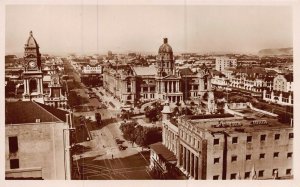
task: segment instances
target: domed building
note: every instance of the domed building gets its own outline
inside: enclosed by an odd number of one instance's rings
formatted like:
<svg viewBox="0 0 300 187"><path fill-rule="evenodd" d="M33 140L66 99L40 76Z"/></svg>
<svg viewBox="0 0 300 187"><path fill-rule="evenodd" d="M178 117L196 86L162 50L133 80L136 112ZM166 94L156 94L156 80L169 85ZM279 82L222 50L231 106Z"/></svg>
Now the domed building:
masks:
<svg viewBox="0 0 300 187"><path fill-rule="evenodd" d="M166 38L164 38L164 42L159 48L158 53L156 66L157 68L157 72L159 76L165 76L173 73L174 65L173 52L172 48L168 43L168 39Z"/></svg>
<svg viewBox="0 0 300 187"><path fill-rule="evenodd" d="M177 74L175 72L175 67L173 53L172 47L168 44L168 40L169 39L165 38L163 39L163 43L159 48L157 58L156 67L157 71L156 80L156 97L157 99L168 100L173 103L180 103L183 99L183 95L181 91L180 90L180 81L181 77Z"/></svg>
<svg viewBox="0 0 300 187"><path fill-rule="evenodd" d="M163 43L159 47L155 65L154 66L144 67L139 66L131 67L132 72L129 76L126 69L122 70L119 65L119 68L107 67L103 74L103 87L110 92L124 104L131 104L131 108L135 103L159 100L168 100L170 104L181 103L184 101L189 100L200 101L205 93L211 90L210 80L211 78L209 70L205 67L201 67L197 72L192 72L190 68L182 69L176 69L175 64L175 60L173 54L173 50L169 43L167 38L163 38ZM121 72L122 76L117 76L115 75Z"/></svg>

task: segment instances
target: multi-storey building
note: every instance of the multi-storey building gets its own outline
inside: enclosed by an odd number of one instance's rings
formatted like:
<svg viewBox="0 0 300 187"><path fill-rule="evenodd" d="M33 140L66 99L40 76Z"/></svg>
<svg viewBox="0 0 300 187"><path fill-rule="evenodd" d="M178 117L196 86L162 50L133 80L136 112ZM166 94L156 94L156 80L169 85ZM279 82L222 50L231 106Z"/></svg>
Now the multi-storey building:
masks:
<svg viewBox="0 0 300 187"><path fill-rule="evenodd" d="M63 95L61 91L62 87L58 75L53 73L51 70L52 73L48 75L49 79L49 82L47 86L50 91L49 94L45 94L44 85L44 74L42 68L41 55L39 51L39 46L34 37L32 31L30 31L30 35L25 45L24 61L23 81L24 79L24 91L22 100L25 101L36 101L36 102L48 104L57 108L66 109L67 107L67 98Z"/></svg>
<svg viewBox="0 0 300 187"><path fill-rule="evenodd" d="M33 101L20 101L16 102L7 102L5 108L5 175L6 179L20 179L67 180L71 180L71 172L70 135L71 119L68 112L64 111Z"/></svg>
<svg viewBox="0 0 300 187"><path fill-rule="evenodd" d="M104 70L104 87L116 97L120 99L124 103L134 103L138 101L142 101L155 100L159 99L164 100L168 99L172 103L179 103L187 99L198 99L202 97L204 93L210 91L211 87L210 81L211 77L210 73L207 67L203 66L196 71L195 73L190 70L188 72L183 72L179 70L176 70L174 62L173 51L166 38L164 38L164 43L160 46L156 60L155 66L143 67L129 67L123 68L119 66L115 66L111 67L107 66Z"/></svg>
<svg viewBox="0 0 300 187"><path fill-rule="evenodd" d="M223 72L225 68L234 67L238 66L237 65L237 59L235 59L227 57L216 57L215 60L216 61L215 64L215 69L219 71Z"/></svg>
<svg viewBox="0 0 300 187"><path fill-rule="evenodd" d="M87 85L102 85L102 65L95 60L90 60L90 62L85 64L81 67L80 77L82 82Z"/></svg>
<svg viewBox="0 0 300 187"><path fill-rule="evenodd" d="M235 115L231 114L218 114L180 117L176 120L166 116L163 121L163 142L161 146L165 146L169 151L175 155L177 162L172 164L173 168L175 164L191 179L208 179L212 180L241 179L260 179L291 178L293 174L293 125L281 123L272 115L262 111L255 111L246 107L241 107L236 111L232 110ZM163 111L163 115L170 115L170 110L166 105ZM151 162L155 163L155 158L151 157ZM162 157L158 163L164 163ZM166 167L166 174L169 172ZM156 166L152 163L152 167Z"/></svg>
<svg viewBox="0 0 300 187"><path fill-rule="evenodd" d="M289 73L289 74L282 75L284 74L280 74L273 78L273 85L271 89L269 88L265 89L263 92L263 100L270 102L276 103L282 105L287 105L292 106L293 104L293 74Z"/></svg>

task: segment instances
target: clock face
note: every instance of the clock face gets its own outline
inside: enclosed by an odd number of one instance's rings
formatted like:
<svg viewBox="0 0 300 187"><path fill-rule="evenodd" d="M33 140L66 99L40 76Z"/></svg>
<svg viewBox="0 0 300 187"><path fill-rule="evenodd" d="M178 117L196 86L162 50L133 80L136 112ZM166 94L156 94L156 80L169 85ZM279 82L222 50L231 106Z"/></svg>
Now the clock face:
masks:
<svg viewBox="0 0 300 187"><path fill-rule="evenodd" d="M31 68L35 68L36 66L36 62L32 61L30 62L29 63L29 67Z"/></svg>

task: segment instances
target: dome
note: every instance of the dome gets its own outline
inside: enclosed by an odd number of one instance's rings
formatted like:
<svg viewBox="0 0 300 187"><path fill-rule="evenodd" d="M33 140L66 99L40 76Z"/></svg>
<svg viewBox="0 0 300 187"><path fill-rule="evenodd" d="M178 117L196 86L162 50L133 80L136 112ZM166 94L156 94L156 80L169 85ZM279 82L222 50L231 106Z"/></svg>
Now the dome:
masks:
<svg viewBox="0 0 300 187"><path fill-rule="evenodd" d="M30 35L28 39L26 45L25 43L26 47L34 48L37 48L38 46L38 45L35 39L34 39L32 31L30 31Z"/></svg>
<svg viewBox="0 0 300 187"><path fill-rule="evenodd" d="M168 43L168 39L166 38L164 38L164 42L160 47L158 53L173 53L172 48Z"/></svg>

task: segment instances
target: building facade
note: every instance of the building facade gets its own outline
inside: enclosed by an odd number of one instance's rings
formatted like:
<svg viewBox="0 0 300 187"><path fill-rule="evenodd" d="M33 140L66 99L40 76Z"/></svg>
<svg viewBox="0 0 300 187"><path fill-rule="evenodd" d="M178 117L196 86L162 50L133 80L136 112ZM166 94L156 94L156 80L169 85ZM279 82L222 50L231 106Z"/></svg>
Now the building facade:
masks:
<svg viewBox="0 0 300 187"><path fill-rule="evenodd" d="M24 69L23 73L24 87L24 91L22 101L34 101L52 106L56 108L67 109L67 97L63 95L62 91L62 87L59 76L56 71L56 67L52 66L52 68L48 68L44 71L42 67L41 55L39 51L39 46L34 37L32 31L30 31L30 35L25 45L24 60ZM49 79L48 83L44 82L45 78ZM46 75L43 73L46 72Z"/></svg>
<svg viewBox="0 0 300 187"><path fill-rule="evenodd" d="M155 66L143 67L115 66L107 66L104 70L103 78L104 82L104 88L111 93L123 103L128 103L133 104L137 102L144 102L154 100L164 100L168 99L171 103L180 103L185 100L194 99L200 100L204 93L210 91L211 87L211 77L210 72L207 67L203 66L197 70L198 71L185 74L176 69L175 66L172 47L168 43L167 38L164 38L164 43L159 48Z"/></svg>
<svg viewBox="0 0 300 187"><path fill-rule="evenodd" d="M32 101L19 101L6 103L5 130L5 175L6 179L33 179L48 180L52 179L59 180L70 180L71 178L70 130L71 124L70 125L71 120L67 112L57 109Z"/></svg>
<svg viewBox="0 0 300 187"><path fill-rule="evenodd" d="M236 67L237 65L237 59L235 59L227 57L216 57L215 60L215 69L221 72L223 72L225 68Z"/></svg>
<svg viewBox="0 0 300 187"><path fill-rule="evenodd" d="M272 82L273 84L271 88L267 87L263 92L263 100L274 103L282 105L291 106L293 106L294 100L293 95L294 97L293 90L293 74L289 73L290 74L280 74L274 77Z"/></svg>
<svg viewBox="0 0 300 187"><path fill-rule="evenodd" d="M260 179L293 178L293 124L285 124L280 122L273 116L266 113L264 115L246 106L232 112L234 114L216 114L193 116L187 116L176 118L165 117L163 121L163 140L162 144L171 152L176 155L177 161L176 166L190 179L218 180L241 179ZM163 109L163 115L168 115L171 113L165 112L171 109Z"/></svg>

